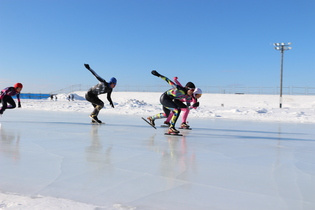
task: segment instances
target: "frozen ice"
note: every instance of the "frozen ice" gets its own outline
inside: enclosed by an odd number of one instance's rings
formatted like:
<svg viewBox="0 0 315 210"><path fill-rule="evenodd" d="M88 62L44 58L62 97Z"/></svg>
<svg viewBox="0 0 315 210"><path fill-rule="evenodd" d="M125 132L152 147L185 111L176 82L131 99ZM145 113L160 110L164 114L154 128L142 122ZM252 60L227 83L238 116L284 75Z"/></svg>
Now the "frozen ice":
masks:
<svg viewBox="0 0 315 210"><path fill-rule="evenodd" d="M313 124L296 123L240 121L214 118L190 118L191 130L181 130L182 137L164 135L166 128L158 127L162 120L156 122L158 128L156 130L151 127L138 116L116 115L101 113L99 118L107 124L101 125L91 124L87 113L79 112L60 112L16 109L5 112L6 117L0 118L0 209L72 209L169 210L198 210L221 209L236 210L240 209L271 210L315 210L315 130ZM260 108L260 112L267 111ZM12 197L19 196L17 200Z"/></svg>

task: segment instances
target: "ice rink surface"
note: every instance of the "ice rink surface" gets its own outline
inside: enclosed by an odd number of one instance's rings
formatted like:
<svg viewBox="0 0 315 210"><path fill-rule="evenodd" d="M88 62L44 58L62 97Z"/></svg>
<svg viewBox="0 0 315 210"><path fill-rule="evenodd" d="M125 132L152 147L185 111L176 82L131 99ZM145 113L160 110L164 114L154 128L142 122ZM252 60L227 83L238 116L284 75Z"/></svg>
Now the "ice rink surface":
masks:
<svg viewBox="0 0 315 210"><path fill-rule="evenodd" d="M47 196L66 199L95 205L103 209L113 209L113 204L120 204L120 209L145 210L231 210L247 209L264 210L315 210L315 133L314 124L275 123L216 119L190 118L191 131L182 131L183 137L164 136L165 128L153 129L138 116L114 115L100 114L100 119L107 123L103 125L92 125L87 113L40 111L28 111L18 109L6 111L0 119L0 193L15 193L32 197ZM157 120L155 124L160 125L164 120Z"/></svg>

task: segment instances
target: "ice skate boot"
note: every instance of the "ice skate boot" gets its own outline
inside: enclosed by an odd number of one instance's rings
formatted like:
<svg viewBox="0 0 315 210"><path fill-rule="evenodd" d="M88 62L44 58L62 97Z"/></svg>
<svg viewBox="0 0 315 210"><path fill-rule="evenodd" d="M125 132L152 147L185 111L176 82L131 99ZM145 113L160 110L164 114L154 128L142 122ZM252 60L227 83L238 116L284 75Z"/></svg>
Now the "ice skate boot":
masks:
<svg viewBox="0 0 315 210"><path fill-rule="evenodd" d="M169 126L170 126L170 122L166 121L165 120L164 125Z"/></svg>
<svg viewBox="0 0 315 210"><path fill-rule="evenodd" d="M91 120L92 118L92 123L95 123L102 124L102 121L98 119L96 115L90 115Z"/></svg>
<svg viewBox="0 0 315 210"><path fill-rule="evenodd" d="M185 122L183 122L180 127L182 129L190 129L190 126Z"/></svg>
<svg viewBox="0 0 315 210"><path fill-rule="evenodd" d="M178 135L179 133L180 132L173 127L170 127L168 131L168 134L174 135Z"/></svg>
<svg viewBox="0 0 315 210"><path fill-rule="evenodd" d="M161 127L169 127L170 125L171 124L167 121L165 121L164 124L161 125Z"/></svg>
<svg viewBox="0 0 315 210"><path fill-rule="evenodd" d="M148 117L147 119L152 126L154 127L155 125L154 119L151 118L153 117Z"/></svg>

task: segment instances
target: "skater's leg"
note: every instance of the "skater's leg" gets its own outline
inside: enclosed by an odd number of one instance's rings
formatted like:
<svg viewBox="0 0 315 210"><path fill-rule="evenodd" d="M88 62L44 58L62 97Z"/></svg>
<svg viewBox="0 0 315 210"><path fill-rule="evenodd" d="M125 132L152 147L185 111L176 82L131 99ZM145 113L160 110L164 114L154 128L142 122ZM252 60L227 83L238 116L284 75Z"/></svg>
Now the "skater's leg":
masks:
<svg viewBox="0 0 315 210"><path fill-rule="evenodd" d="M5 96L4 96L2 100L3 100L5 104L5 108L8 109L12 109L16 108L16 104L12 97L7 95ZM10 104L8 107L7 104Z"/></svg>
<svg viewBox="0 0 315 210"><path fill-rule="evenodd" d="M2 99L1 101L2 105L1 109L0 110L0 114L4 114L2 113L7 109L12 109L16 108L16 104L12 97L7 95L5 95ZM10 104L9 106L7 105Z"/></svg>
<svg viewBox="0 0 315 210"><path fill-rule="evenodd" d="M173 115L173 112L170 112L165 122L169 123Z"/></svg>
<svg viewBox="0 0 315 210"><path fill-rule="evenodd" d="M175 127L177 121L181 112L181 108L186 108L187 106L182 102L178 100L172 100L173 104L173 106L171 107L166 107L168 108L172 111L173 115L170 122L169 133L178 133L180 132L176 130Z"/></svg>
<svg viewBox="0 0 315 210"><path fill-rule="evenodd" d="M178 100L174 100L174 102L177 106L178 107L177 109L179 110L175 110L175 113L173 110L173 112L174 116L176 111L177 117L178 118L181 112L181 110L187 110L187 107L182 101ZM184 117L187 118L187 114L186 116L183 116L184 119ZM173 122L173 117L174 117L173 115L172 120Z"/></svg>
<svg viewBox="0 0 315 210"><path fill-rule="evenodd" d="M147 118L152 125L155 126L155 122L153 122L157 119L159 119L166 118L166 114L164 113L158 113L158 114L151 116L147 117Z"/></svg>
<svg viewBox="0 0 315 210"><path fill-rule="evenodd" d="M0 109L0 115L2 115L6 108L7 104L8 103L4 102L4 100L0 99L1 105L2 105Z"/></svg>
<svg viewBox="0 0 315 210"><path fill-rule="evenodd" d="M97 116L100 110L104 107L104 103L103 101L99 99L97 95L88 95L87 93L86 98L86 100L92 103L92 104L94 108L93 112L90 114L95 115Z"/></svg>
<svg viewBox="0 0 315 210"><path fill-rule="evenodd" d="M160 113L152 116L151 117L152 120L166 118L169 114L170 112L171 111L163 106L163 109L164 113Z"/></svg>
<svg viewBox="0 0 315 210"><path fill-rule="evenodd" d="M188 108L182 108L181 110L183 111L182 115L182 119L181 128L189 129L187 128L191 127L187 124L187 118L190 111Z"/></svg>
<svg viewBox="0 0 315 210"><path fill-rule="evenodd" d="M166 114L164 113L159 113L150 117L154 120L157 119L159 119L166 118Z"/></svg>
<svg viewBox="0 0 315 210"><path fill-rule="evenodd" d="M90 117L94 120L100 123L102 122L97 118L97 117L100 111L104 106L104 102L103 101L99 99L97 95L86 94L86 96L85 96L87 101L91 102L94 108L94 109L91 114Z"/></svg>
<svg viewBox="0 0 315 210"><path fill-rule="evenodd" d="M182 108L181 110L183 111L182 116L182 123L186 123L187 122L187 118L190 111L188 108Z"/></svg>
<svg viewBox="0 0 315 210"><path fill-rule="evenodd" d="M175 127L175 125L181 112L181 109L173 109L172 114L173 112L173 115L170 122L170 127L176 128Z"/></svg>
<svg viewBox="0 0 315 210"><path fill-rule="evenodd" d="M94 108L94 109L91 114L92 115L98 116L98 115L100 111L104 106L104 104L100 105L96 105Z"/></svg>
<svg viewBox="0 0 315 210"><path fill-rule="evenodd" d="M160 101L163 106L164 111L165 113L165 117L168 116L170 111L173 113L173 117L172 115L170 126L169 129L169 133L178 133L180 132L176 130L175 127L176 122L180 113L180 108L184 108L187 106L178 100L175 99L175 100L169 97L168 97L165 93L161 95Z"/></svg>
<svg viewBox="0 0 315 210"><path fill-rule="evenodd" d="M160 101L163 106L163 109L164 113L159 113L155 115L147 117L147 118L153 126L155 126L155 122L153 122L157 119L160 119L165 118L169 115L170 111L171 110L169 110L162 104L165 103L166 100L168 100L168 98L165 93L163 93L160 98Z"/></svg>

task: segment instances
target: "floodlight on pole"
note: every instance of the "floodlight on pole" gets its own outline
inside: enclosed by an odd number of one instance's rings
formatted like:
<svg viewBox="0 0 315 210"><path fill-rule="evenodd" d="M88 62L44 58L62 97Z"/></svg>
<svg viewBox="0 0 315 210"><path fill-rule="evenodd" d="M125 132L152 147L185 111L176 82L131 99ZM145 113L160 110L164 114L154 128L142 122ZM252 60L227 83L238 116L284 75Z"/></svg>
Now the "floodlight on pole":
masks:
<svg viewBox="0 0 315 210"><path fill-rule="evenodd" d="M283 84L283 61L284 51L292 49L292 47L288 47L293 43L289 42L288 44L282 43L274 43L275 49L281 52L280 69L280 108L282 108L282 92L283 86L282 88Z"/></svg>

